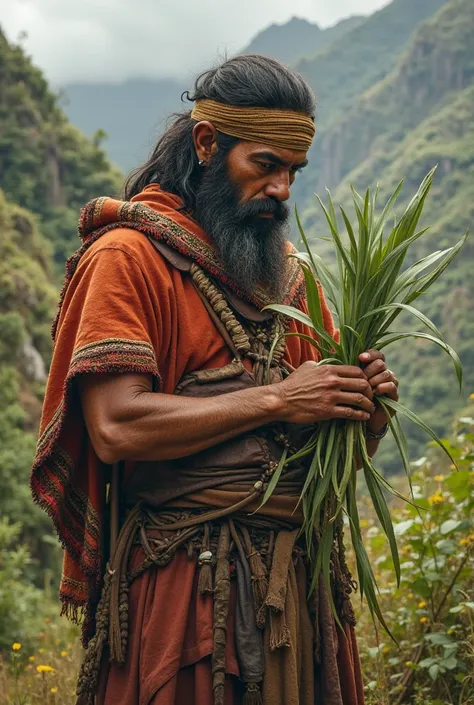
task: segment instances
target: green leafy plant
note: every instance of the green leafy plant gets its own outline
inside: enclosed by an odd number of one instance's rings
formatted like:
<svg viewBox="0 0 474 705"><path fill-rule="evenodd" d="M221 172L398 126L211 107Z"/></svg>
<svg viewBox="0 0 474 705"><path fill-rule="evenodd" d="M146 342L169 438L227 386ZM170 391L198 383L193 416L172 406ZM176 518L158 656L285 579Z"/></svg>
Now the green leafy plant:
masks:
<svg viewBox="0 0 474 705"><path fill-rule="evenodd" d="M328 208L319 200L329 227L337 263L338 276L312 251L297 215L298 226L306 251L294 255L299 261L305 275L309 316L294 307L275 304L268 308L305 324L314 331L314 337L296 333L317 348L323 364L357 365L360 353L373 348L382 349L398 340L417 338L430 340L451 357L460 386L462 382L462 369L458 355L442 338L434 323L412 305L441 275L462 247L467 234L453 247L435 252L404 268L409 247L425 234L428 229L416 229L435 174L434 168L425 178L400 219L384 237L397 198L402 188L401 182L379 215L375 215L377 192L366 191L364 198L352 189L357 227L353 226L345 210L340 208L348 237L341 235L334 205L328 190ZM400 561L395 534L384 490L410 501L399 493L376 468L367 452L365 424L361 422L333 420L319 424L307 445L298 455L312 453L312 460L301 495L304 517L303 531L310 551L314 529L320 537L317 553L313 558L312 588L322 572L330 596L330 559L336 519L341 511L346 513L355 554L361 596L365 595L370 610L389 631L376 597L377 583L362 538L356 496L356 483L358 464L362 465L364 476L377 516L389 542L397 583L400 584ZM391 417L390 412L397 412L419 426L449 455L449 451L431 429L414 413L400 403L385 397L377 400L387 412L390 429L397 445L405 472L410 478L410 466L405 435L398 416ZM338 340L333 340L325 330L318 288L320 283L337 317L340 334ZM393 324L401 312L413 315L426 331L392 331ZM271 495L285 467L293 460L284 454L268 485L263 502Z"/></svg>
<svg viewBox="0 0 474 705"><path fill-rule="evenodd" d="M416 501L424 508L421 517L414 506L394 499L391 508L401 558L402 578L398 589L393 581L393 561L386 549L386 541L376 521L376 516L368 497L362 492L358 497L365 519L361 520L362 532L380 589L380 606L399 644L399 649L393 643L381 640L371 624L369 612L356 604L360 653L366 682L366 705L405 705L409 703L428 705L467 705L474 700L474 599L472 580L474 557L473 509L474 505L474 421L472 417L474 395L470 395L471 407L456 420L453 437L443 440L456 462L456 466L433 447L421 458L412 464L412 483ZM403 476L392 478L399 487L404 481Z"/></svg>

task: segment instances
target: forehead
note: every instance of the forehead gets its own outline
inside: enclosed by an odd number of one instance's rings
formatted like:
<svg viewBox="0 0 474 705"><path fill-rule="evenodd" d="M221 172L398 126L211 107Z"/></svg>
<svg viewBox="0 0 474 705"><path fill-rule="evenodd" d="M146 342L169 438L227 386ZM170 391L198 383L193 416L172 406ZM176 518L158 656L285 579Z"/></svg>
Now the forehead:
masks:
<svg viewBox="0 0 474 705"><path fill-rule="evenodd" d="M307 159L307 152L294 150L287 148L278 147L262 143L245 140L240 140L233 149L235 155L245 158L261 157L267 159L272 155L276 162L280 162L282 165L290 167L305 163Z"/></svg>

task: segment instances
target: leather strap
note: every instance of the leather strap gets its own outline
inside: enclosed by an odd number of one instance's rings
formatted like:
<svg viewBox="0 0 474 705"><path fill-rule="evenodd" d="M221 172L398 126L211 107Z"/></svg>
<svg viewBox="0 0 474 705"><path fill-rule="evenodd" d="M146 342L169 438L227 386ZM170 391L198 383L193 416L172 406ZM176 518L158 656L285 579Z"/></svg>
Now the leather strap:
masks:
<svg viewBox="0 0 474 705"><path fill-rule="evenodd" d="M250 303L245 301L239 297L227 287L221 284L220 287L224 293L229 304L235 311L246 319L255 322L263 322L269 320L273 315L273 311L260 311L257 307ZM173 266L180 271L185 272L189 272L192 264L191 258L185 256L166 244L149 237L148 239L155 249Z"/></svg>

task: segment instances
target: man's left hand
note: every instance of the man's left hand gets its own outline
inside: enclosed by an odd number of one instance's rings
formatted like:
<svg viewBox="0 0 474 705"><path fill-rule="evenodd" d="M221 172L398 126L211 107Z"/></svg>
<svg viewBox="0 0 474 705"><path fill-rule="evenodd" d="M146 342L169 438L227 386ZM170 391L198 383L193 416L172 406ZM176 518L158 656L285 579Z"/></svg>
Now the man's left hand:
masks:
<svg viewBox="0 0 474 705"><path fill-rule="evenodd" d="M367 423L367 429L373 433L379 433L387 422L387 416L385 411L376 401L376 396L385 396L398 402L398 380L391 370L387 368L384 355L379 351L373 349L360 354L359 359L363 366L363 370L366 377L373 390L376 409ZM392 417L395 412L391 409L390 413Z"/></svg>

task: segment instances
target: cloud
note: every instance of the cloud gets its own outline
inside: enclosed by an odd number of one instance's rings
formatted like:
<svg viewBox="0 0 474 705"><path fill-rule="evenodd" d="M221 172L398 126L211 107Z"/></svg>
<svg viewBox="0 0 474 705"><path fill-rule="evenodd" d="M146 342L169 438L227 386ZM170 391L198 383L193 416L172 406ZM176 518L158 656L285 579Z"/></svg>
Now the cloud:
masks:
<svg viewBox="0 0 474 705"><path fill-rule="evenodd" d="M152 78L163 77L186 78L208 67L227 51L230 55L244 47L255 34L270 24L284 22L294 15L316 21L325 26L353 13L368 13L385 4L386 0L291 0L215 0L80 0L0 0L1 23L10 39L15 40L21 32L26 31L25 48L55 85L76 81L100 82L105 81L119 82L134 77Z"/></svg>

